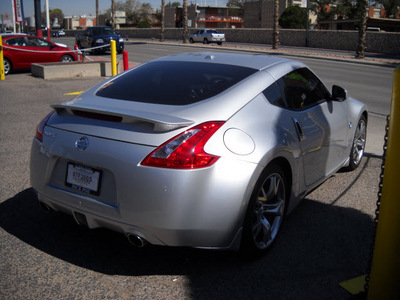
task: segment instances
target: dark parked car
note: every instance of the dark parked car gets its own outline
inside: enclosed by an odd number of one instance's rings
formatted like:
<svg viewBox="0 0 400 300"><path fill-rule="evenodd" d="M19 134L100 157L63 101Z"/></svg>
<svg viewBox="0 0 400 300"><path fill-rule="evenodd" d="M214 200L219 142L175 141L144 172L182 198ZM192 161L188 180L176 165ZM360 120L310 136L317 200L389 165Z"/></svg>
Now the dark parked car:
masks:
<svg viewBox="0 0 400 300"><path fill-rule="evenodd" d="M122 37L111 29L110 27L106 26L96 26L94 27L89 27L81 34L77 34L75 39L76 43L80 49L89 48L95 48L91 51L94 53L103 53L110 50L110 44L111 40L116 40L116 48L119 55L124 49L124 41Z"/></svg>
<svg viewBox="0 0 400 300"><path fill-rule="evenodd" d="M61 62L68 62L75 61L78 59L75 52L65 46L34 36L22 34L5 34L7 35L2 35L4 51L3 52L5 73L6 75L14 70L21 69L30 69L32 63Z"/></svg>

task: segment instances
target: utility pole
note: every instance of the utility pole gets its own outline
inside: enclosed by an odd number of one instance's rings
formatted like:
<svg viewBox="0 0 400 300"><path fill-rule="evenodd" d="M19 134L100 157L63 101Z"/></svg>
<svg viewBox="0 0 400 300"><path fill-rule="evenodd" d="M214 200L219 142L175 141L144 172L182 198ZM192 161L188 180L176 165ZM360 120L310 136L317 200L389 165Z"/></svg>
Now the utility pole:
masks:
<svg viewBox="0 0 400 300"><path fill-rule="evenodd" d="M41 22L41 15L40 0L34 0L35 19L35 24L36 34L38 37L42 37Z"/></svg>
<svg viewBox="0 0 400 300"><path fill-rule="evenodd" d="M99 18L99 0L96 0L96 26L100 24L98 24L99 20L98 22Z"/></svg>

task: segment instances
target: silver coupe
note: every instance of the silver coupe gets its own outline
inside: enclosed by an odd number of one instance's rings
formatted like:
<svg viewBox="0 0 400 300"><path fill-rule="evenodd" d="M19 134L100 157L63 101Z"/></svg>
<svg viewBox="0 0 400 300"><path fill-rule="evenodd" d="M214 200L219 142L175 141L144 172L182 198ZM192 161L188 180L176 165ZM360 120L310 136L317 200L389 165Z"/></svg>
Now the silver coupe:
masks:
<svg viewBox="0 0 400 300"><path fill-rule="evenodd" d="M161 58L142 64L92 88L68 102L52 105L52 111L38 124L31 151L31 183L38 195L39 202L44 209L64 212L73 216L77 223L92 228L105 227L125 234L134 245L139 246L146 244L193 247L197 248L242 250L246 255L256 256L264 253L276 238L285 215L291 211L305 195L341 168L353 170L358 167L364 154L368 114L364 104L348 96L345 89L334 85L330 91L306 65L297 61L262 55L226 54L206 52L175 55Z"/></svg>

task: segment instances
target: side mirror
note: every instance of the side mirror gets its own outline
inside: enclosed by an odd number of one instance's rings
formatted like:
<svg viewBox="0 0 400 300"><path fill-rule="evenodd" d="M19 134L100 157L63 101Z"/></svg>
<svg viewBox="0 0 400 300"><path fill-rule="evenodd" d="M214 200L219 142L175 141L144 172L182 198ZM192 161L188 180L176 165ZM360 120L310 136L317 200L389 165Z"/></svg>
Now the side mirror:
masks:
<svg viewBox="0 0 400 300"><path fill-rule="evenodd" d="M347 99L347 93L346 89L343 88L339 86L335 85L333 85L332 90L332 99L335 100L339 101L343 101Z"/></svg>

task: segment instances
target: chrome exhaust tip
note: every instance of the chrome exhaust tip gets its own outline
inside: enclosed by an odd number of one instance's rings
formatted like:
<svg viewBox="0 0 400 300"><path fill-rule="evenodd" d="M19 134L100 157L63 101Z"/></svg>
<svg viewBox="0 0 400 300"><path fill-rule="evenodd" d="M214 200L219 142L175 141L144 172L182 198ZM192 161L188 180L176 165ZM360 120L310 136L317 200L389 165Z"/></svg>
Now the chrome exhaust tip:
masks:
<svg viewBox="0 0 400 300"><path fill-rule="evenodd" d="M142 247L147 243L146 240L139 236L134 234L129 233L128 235L127 233L127 237L130 243L136 247L142 248L140 247Z"/></svg>

